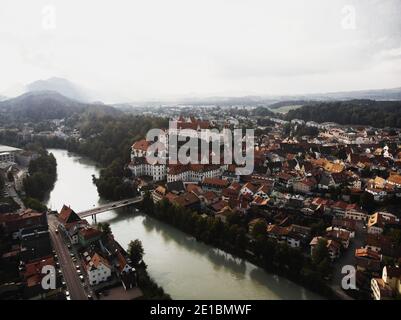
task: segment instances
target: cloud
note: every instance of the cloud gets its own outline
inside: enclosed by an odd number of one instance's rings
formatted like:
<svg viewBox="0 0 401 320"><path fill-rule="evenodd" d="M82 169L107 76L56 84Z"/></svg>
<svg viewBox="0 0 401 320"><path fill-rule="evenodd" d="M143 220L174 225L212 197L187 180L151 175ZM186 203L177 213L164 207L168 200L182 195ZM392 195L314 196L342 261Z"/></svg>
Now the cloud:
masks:
<svg viewBox="0 0 401 320"><path fill-rule="evenodd" d="M300 1L280 0L202 0L94 1L42 1L2 0L0 14L0 49L2 56L0 63L0 92L15 82L27 82L54 76L61 76L104 94L107 100L118 101L125 99L152 99L191 93L205 95L221 92L235 95L239 92L256 94L275 93L296 93L361 89L399 86L401 77L399 63L401 43L401 20L399 16L401 2L397 0L335 0L331 1L311 0ZM55 29L43 28L43 8L50 4L55 8ZM351 5L355 10L355 29L343 28L344 5Z"/></svg>

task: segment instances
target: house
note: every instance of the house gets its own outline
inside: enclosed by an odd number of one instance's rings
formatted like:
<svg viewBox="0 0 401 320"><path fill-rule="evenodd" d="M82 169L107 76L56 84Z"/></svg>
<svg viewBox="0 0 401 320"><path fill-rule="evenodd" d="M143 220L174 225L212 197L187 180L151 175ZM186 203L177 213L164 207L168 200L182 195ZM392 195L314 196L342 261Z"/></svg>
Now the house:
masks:
<svg viewBox="0 0 401 320"><path fill-rule="evenodd" d="M311 255L313 255L313 252L317 245L318 245L319 241L326 241L326 245L328 250L330 259L333 261L339 257L340 255L341 244L334 240L323 238L325 237L317 236L312 239L310 243L311 251Z"/></svg>
<svg viewBox="0 0 401 320"><path fill-rule="evenodd" d="M349 220L360 221L364 222L367 221L368 217L367 213L364 212L358 208L354 205L348 205L346 208L345 214L344 215L344 219Z"/></svg>
<svg viewBox="0 0 401 320"><path fill-rule="evenodd" d="M368 234L366 235L365 244L365 249L368 249L378 253L381 254L383 250L383 248L387 248L392 246L392 242L391 238L380 234Z"/></svg>
<svg viewBox="0 0 401 320"><path fill-rule="evenodd" d="M61 223L65 225L67 224L76 222L81 220L80 218L69 206L63 205L63 206L59 214L58 215L58 219Z"/></svg>
<svg viewBox="0 0 401 320"><path fill-rule="evenodd" d="M303 180L299 181L295 181L293 184L293 191L305 194L307 194L309 193L317 187L317 183L315 179L313 178L304 178Z"/></svg>
<svg viewBox="0 0 401 320"><path fill-rule="evenodd" d="M252 196L258 191L258 187L250 182L249 182L245 184L244 184L240 191L241 195L247 195Z"/></svg>
<svg viewBox="0 0 401 320"><path fill-rule="evenodd" d="M289 230L288 228L279 226L274 224L271 224L267 226L267 233L268 237L274 239L279 243L285 243L287 239L287 236L289 232Z"/></svg>
<svg viewBox="0 0 401 320"><path fill-rule="evenodd" d="M12 235L12 239L17 239L21 237L21 232L23 229L35 227L43 227L48 228L46 211L41 213L31 209L27 209L18 213L8 213L0 215L0 225L2 228L5 235Z"/></svg>
<svg viewBox="0 0 401 320"><path fill-rule="evenodd" d="M337 228L344 229L350 232L350 237L353 238L355 237L356 225L356 221L354 220L344 218L340 218L334 217L331 224L333 228Z"/></svg>
<svg viewBox="0 0 401 320"><path fill-rule="evenodd" d="M69 237L71 244L75 244L74 245L79 243L79 230L83 228L85 228L89 226L89 224L86 219L85 221L84 219L74 223L68 224L66 225L65 229L67 232L67 234Z"/></svg>
<svg viewBox="0 0 401 320"><path fill-rule="evenodd" d="M265 199L259 196L254 196L252 201L251 204L253 206L263 207L267 205L269 203L269 199Z"/></svg>
<svg viewBox="0 0 401 320"><path fill-rule="evenodd" d="M167 189L163 186L158 186L152 193L152 197L154 202L158 202L162 200L166 195L167 193Z"/></svg>
<svg viewBox="0 0 401 320"><path fill-rule="evenodd" d="M292 174L288 172L280 172L276 177L277 180L276 181L277 185L285 189L290 189L293 185L293 184L298 178L297 176Z"/></svg>
<svg viewBox="0 0 401 320"><path fill-rule="evenodd" d="M268 184L264 183L259 187L254 195L254 197L259 197L265 199L269 199L269 195L270 195L273 189L273 185L272 184Z"/></svg>
<svg viewBox="0 0 401 320"><path fill-rule="evenodd" d="M111 276L111 266L108 260L103 257L99 253L95 252L90 255L86 250L83 254L85 264L85 268L87 273L90 285L96 285L100 283L108 280Z"/></svg>
<svg viewBox="0 0 401 320"><path fill-rule="evenodd" d="M385 226L387 224L392 224L397 222L398 221L396 216L390 213L381 212L377 212L369 216L369 217L367 225L367 232L370 234L382 234Z"/></svg>
<svg viewBox="0 0 401 320"><path fill-rule="evenodd" d="M205 190L213 191L218 192L222 192L223 189L227 188L230 184L231 183L227 180L215 178L204 178L202 182L202 188Z"/></svg>
<svg viewBox="0 0 401 320"><path fill-rule="evenodd" d="M125 290L131 289L137 285L136 275L136 271L129 263L127 259L123 253L119 251L118 251L116 255L116 262L115 266L118 271L118 274L121 280L123 286Z"/></svg>
<svg viewBox="0 0 401 320"><path fill-rule="evenodd" d="M375 188L369 187L365 188L365 190L366 192L372 194L375 201L379 202L383 202L387 198L388 194L386 190L382 189Z"/></svg>
<svg viewBox="0 0 401 320"><path fill-rule="evenodd" d="M233 182L230 186L222 191L222 199L227 201L230 199L237 199L239 196L241 188L241 186L239 183Z"/></svg>
<svg viewBox="0 0 401 320"><path fill-rule="evenodd" d="M355 250L355 255L357 270L365 272L368 272L377 273L380 269L381 256L376 252L368 249L362 248Z"/></svg>
<svg viewBox="0 0 401 320"><path fill-rule="evenodd" d="M395 295L401 295L401 268L399 267L384 266L382 273L382 278L372 278L371 283L372 296L376 300L386 300L394 298Z"/></svg>
<svg viewBox="0 0 401 320"><path fill-rule="evenodd" d="M131 150L131 157L145 157L147 154L148 149L151 144L151 142L144 139L137 141L132 145Z"/></svg>
<svg viewBox="0 0 401 320"><path fill-rule="evenodd" d="M82 247L86 247L92 243L98 240L102 237L103 233L99 230L95 228L89 226L85 226L84 228L79 229L78 234L78 242Z"/></svg>
<svg viewBox="0 0 401 320"><path fill-rule="evenodd" d="M43 299L48 299L57 295L60 290L56 288L44 289L42 285L42 279L47 274L42 272L43 268L49 266L55 268L54 258L50 255L30 262L23 265L21 270L20 275L23 280L24 285L23 290L23 298L26 299L38 300Z"/></svg>
<svg viewBox="0 0 401 320"><path fill-rule="evenodd" d="M204 192L202 196L204 200L204 203L208 206L220 200L218 194L212 191L206 191L208 192Z"/></svg>
<svg viewBox="0 0 401 320"><path fill-rule="evenodd" d="M25 228L20 231L20 241L21 251L19 256L21 261L26 261L24 262L35 260L52 254L52 247L50 238L50 234L47 226L33 226L29 228Z"/></svg>
<svg viewBox="0 0 401 320"><path fill-rule="evenodd" d="M171 182L167 182L165 185L168 192L171 192L175 194L181 194L187 191L187 190L183 182L181 181L173 181Z"/></svg>
<svg viewBox="0 0 401 320"><path fill-rule="evenodd" d="M344 229L334 228L328 228L328 229L326 232L326 238L334 240L340 243L341 243L342 247L346 249L349 247L350 237L350 232Z"/></svg>
<svg viewBox="0 0 401 320"><path fill-rule="evenodd" d="M169 202L171 202L176 205L193 210L198 211L200 210L200 200L194 193L190 193L186 192L182 194L175 197Z"/></svg>
<svg viewBox="0 0 401 320"><path fill-rule="evenodd" d="M399 188L401 188L401 175L395 174L391 174L387 179L388 184L393 185Z"/></svg>
<svg viewBox="0 0 401 320"><path fill-rule="evenodd" d="M331 174L324 172L321 176L318 185L318 189L323 190L329 190L329 189L334 187L335 185L334 179L333 178Z"/></svg>

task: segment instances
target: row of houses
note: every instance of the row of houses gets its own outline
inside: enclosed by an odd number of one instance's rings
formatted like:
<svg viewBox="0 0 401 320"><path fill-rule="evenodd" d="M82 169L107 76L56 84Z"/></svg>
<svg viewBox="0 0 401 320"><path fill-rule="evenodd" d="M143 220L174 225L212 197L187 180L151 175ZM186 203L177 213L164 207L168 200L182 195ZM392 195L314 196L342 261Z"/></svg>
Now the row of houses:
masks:
<svg viewBox="0 0 401 320"><path fill-rule="evenodd" d="M8 297L16 299L20 298L36 300L41 299L57 299L62 292L60 283L61 278L59 273L56 274L56 288L44 288L42 285L42 279L47 274L42 272L43 267L52 267L56 270L57 262L54 256L51 244L46 212L38 212L31 209L26 209L19 212L0 214L0 226L3 245L8 248L1 258L3 266L7 266L7 270L17 270L18 274L10 277L13 281L2 286L0 292L5 292Z"/></svg>
<svg viewBox="0 0 401 320"><path fill-rule="evenodd" d="M76 248L79 253L81 261L83 265L90 285L94 286L111 281L115 274L126 290L133 288L136 284L136 270L132 267L127 253L115 240L112 234L106 234L79 217L71 207L64 205L58 215L59 228Z"/></svg>

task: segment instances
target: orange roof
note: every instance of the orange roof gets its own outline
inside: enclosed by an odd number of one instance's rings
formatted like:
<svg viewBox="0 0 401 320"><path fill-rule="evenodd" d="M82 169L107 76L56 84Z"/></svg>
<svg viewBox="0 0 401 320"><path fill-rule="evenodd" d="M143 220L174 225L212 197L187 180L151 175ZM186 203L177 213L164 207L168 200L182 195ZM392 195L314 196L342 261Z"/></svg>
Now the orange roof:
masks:
<svg viewBox="0 0 401 320"><path fill-rule="evenodd" d="M33 262L25 264L25 271L21 273L27 283L27 286L30 287L37 285L41 282L42 279L45 274L42 274L42 269L43 267L48 265L53 266L55 265L53 256L49 256Z"/></svg>
<svg viewBox="0 0 401 320"><path fill-rule="evenodd" d="M199 203L199 198L193 193L183 193L172 200L172 202L179 206L186 207L197 203L198 201Z"/></svg>
<svg viewBox="0 0 401 320"><path fill-rule="evenodd" d="M229 181L221 179L215 178L205 178L202 182L203 185L210 185L218 187L226 187L230 184Z"/></svg>
<svg viewBox="0 0 401 320"><path fill-rule="evenodd" d="M146 151L151 144L150 142L144 139L137 141L133 144L132 148L137 150Z"/></svg>
<svg viewBox="0 0 401 320"><path fill-rule="evenodd" d="M397 175L393 174L388 177L387 181L394 184L401 185L401 176L399 175Z"/></svg>
<svg viewBox="0 0 401 320"><path fill-rule="evenodd" d="M69 207L68 207L65 205L64 204L58 216L59 220L60 220L65 223L75 221L80 220L80 219L76 213Z"/></svg>
<svg viewBox="0 0 401 320"><path fill-rule="evenodd" d="M86 265L86 267L87 269L98 268L100 264L102 264L109 268L110 268L110 265L108 261L98 253L94 253L90 260Z"/></svg>
<svg viewBox="0 0 401 320"><path fill-rule="evenodd" d="M372 259L376 260L380 260L380 255L374 251L369 249L364 248L360 248L355 250L355 257L360 257Z"/></svg>
<svg viewBox="0 0 401 320"><path fill-rule="evenodd" d="M249 182L247 183L243 186L243 188L247 188L248 189L253 193L254 193L258 190L257 186L256 186L253 184Z"/></svg>

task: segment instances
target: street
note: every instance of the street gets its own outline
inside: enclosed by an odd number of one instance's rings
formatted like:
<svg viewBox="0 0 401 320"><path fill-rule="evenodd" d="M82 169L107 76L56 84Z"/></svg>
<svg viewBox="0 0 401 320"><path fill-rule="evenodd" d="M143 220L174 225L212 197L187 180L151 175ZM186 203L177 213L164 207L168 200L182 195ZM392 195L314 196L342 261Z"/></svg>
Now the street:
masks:
<svg viewBox="0 0 401 320"><path fill-rule="evenodd" d="M51 240L52 240L53 246L56 251L60 265L70 296L72 300L88 300L87 294L83 286L76 271L75 265L70 256L69 250L64 240L60 234L55 231L57 227L57 221L56 217L52 215L48 215L49 228Z"/></svg>
<svg viewBox="0 0 401 320"><path fill-rule="evenodd" d="M333 265L334 269L332 282L331 286L343 299L348 300L354 299L347 295L345 291L341 288L341 284L342 280L345 275L342 272L342 268L347 265L351 266L355 266L355 250L362 247L364 242L364 233L362 228L363 224L359 223L357 229L355 233L355 238L351 240L348 248L337 261L335 261Z"/></svg>

